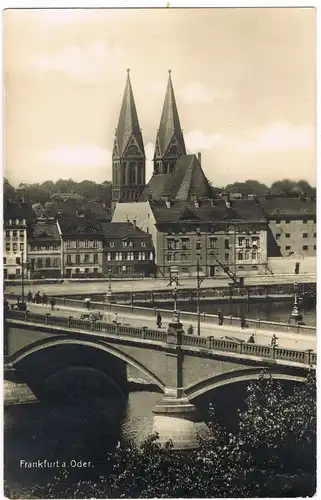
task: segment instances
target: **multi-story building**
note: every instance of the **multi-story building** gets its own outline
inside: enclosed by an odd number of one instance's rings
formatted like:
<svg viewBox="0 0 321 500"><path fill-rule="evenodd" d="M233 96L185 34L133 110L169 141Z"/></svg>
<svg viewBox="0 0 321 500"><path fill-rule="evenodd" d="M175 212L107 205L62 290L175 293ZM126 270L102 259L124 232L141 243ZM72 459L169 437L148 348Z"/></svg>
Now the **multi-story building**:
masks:
<svg viewBox="0 0 321 500"><path fill-rule="evenodd" d="M103 265L103 274L111 276L141 276L143 277L155 275L154 249L151 235L138 228L133 224L129 222L112 222L110 223L100 223L104 236Z"/></svg>
<svg viewBox="0 0 321 500"><path fill-rule="evenodd" d="M317 230L316 229L316 201L302 196L295 198L275 198L268 195L265 199L261 198L259 202L263 209L269 223L268 246L268 252L269 256L276 256L289 257L293 256L304 257L311 257L316 255Z"/></svg>
<svg viewBox="0 0 321 500"><path fill-rule="evenodd" d="M27 260L27 232L32 220L32 210L29 204L21 201L17 203L13 202L9 202L4 205L3 256L4 279L9 279L20 278L22 274L22 266Z"/></svg>
<svg viewBox="0 0 321 500"><path fill-rule="evenodd" d="M102 266L103 244L103 234L99 223L83 215L79 216L62 216L57 221L59 233L62 241L62 275L66 277L82 277L101 276L103 271Z"/></svg>
<svg viewBox="0 0 321 500"><path fill-rule="evenodd" d="M62 257L61 240L56 221L44 219L40 219L32 225L28 239L28 276L31 278L58 277L62 276Z"/></svg>

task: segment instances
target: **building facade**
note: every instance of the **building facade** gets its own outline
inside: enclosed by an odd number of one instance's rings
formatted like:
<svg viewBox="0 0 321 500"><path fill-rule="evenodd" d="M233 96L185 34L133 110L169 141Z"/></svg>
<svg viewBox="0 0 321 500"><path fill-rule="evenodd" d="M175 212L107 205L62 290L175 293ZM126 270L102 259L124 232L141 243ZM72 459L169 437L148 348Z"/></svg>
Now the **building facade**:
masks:
<svg viewBox="0 0 321 500"><path fill-rule="evenodd" d="M316 255L317 236L316 221L316 202L312 199L301 197L297 198L273 198L269 197L258 200L263 209L269 224L268 247L268 254L272 257L276 256L285 257L311 257Z"/></svg>
<svg viewBox="0 0 321 500"><path fill-rule="evenodd" d="M61 217L57 223L60 236L62 243L62 275L67 278L86 277L97 277L102 276L103 272L102 266L103 246L103 234L99 224L87 217Z"/></svg>
<svg viewBox="0 0 321 500"><path fill-rule="evenodd" d="M27 245L28 229L30 226L32 219L32 212L29 204L22 202L18 203L8 202L4 206L3 248L3 263L4 279L10 279L21 278L23 270L22 266L27 262Z"/></svg>
<svg viewBox="0 0 321 500"><path fill-rule="evenodd" d="M155 254L151 235L143 231L130 222L112 222L101 225L104 236L103 261L103 272L105 276L140 277L146 277L155 276L156 269L155 264Z"/></svg>
<svg viewBox="0 0 321 500"><path fill-rule="evenodd" d="M39 220L32 225L28 239L28 271L27 275L32 279L41 278L53 278L62 276L62 253L61 240L56 220Z"/></svg>

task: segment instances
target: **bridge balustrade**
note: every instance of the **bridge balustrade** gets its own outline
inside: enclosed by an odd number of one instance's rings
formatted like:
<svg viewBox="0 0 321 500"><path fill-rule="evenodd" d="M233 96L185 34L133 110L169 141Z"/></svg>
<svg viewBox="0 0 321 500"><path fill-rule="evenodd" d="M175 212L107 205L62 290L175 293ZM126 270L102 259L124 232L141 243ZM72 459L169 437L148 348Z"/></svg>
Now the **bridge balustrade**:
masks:
<svg viewBox="0 0 321 500"><path fill-rule="evenodd" d="M96 322L94 323L93 324L93 330L96 331L109 333L113 334L117 334L117 327L115 324L111 323L100 322Z"/></svg>
<svg viewBox="0 0 321 500"><path fill-rule="evenodd" d="M57 325L62 326L60 325L68 326L68 318L64 317L57 316L53 316L48 314L47 317L47 322L45 323L52 325Z"/></svg>
<svg viewBox="0 0 321 500"><path fill-rule="evenodd" d="M192 336L188 335L183 335L182 341L183 345L188 345L204 347L204 348L208 347L207 344L207 338L205 337Z"/></svg>
<svg viewBox="0 0 321 500"><path fill-rule="evenodd" d="M88 320L84 320L76 318L71 318L70 320L69 327L74 327L78 329L91 330L92 330L92 322Z"/></svg>
<svg viewBox="0 0 321 500"><path fill-rule="evenodd" d="M265 357L271 357L271 348L268 346L255 345L244 342L243 344L242 342L242 352L243 354L247 354Z"/></svg>

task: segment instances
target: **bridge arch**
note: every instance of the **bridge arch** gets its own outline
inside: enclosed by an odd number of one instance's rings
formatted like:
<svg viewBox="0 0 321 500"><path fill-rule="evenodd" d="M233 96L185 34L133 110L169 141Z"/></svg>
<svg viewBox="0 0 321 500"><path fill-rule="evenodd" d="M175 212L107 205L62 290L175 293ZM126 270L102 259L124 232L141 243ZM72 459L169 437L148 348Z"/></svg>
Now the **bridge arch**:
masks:
<svg viewBox="0 0 321 500"><path fill-rule="evenodd" d="M267 374L271 374L275 379L282 380L286 380L296 382L304 382L306 378L305 379L304 368L301 375L295 374L285 366L282 371L282 366L279 365L274 367L255 367L244 370L237 370L216 375L203 380L189 386L184 389L185 394L191 402L198 397L214 389L240 382L257 380L263 369L265 369Z"/></svg>
<svg viewBox="0 0 321 500"><path fill-rule="evenodd" d="M93 348L109 354L117 358L130 365L145 375L164 392L165 390L165 386L161 380L153 373L143 365L129 356L120 351L116 347L112 347L97 339L93 341L86 339L73 339L61 336L58 338L51 338L37 341L30 345L19 350L13 355L9 357L7 367L14 368L18 365L19 362L31 356L36 353L49 349L56 346L69 345L78 345Z"/></svg>

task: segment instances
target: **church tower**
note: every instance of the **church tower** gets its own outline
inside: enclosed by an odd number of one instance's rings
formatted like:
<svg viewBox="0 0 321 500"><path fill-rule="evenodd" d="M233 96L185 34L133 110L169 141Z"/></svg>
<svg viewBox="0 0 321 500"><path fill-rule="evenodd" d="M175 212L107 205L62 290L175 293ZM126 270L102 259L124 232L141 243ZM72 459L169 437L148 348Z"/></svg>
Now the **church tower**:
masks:
<svg viewBox="0 0 321 500"><path fill-rule="evenodd" d="M169 70L169 75L168 82L160 124L157 134L154 157L154 174L162 174L171 173L179 157L186 154L184 139L181 127L171 78L171 70Z"/></svg>
<svg viewBox="0 0 321 500"><path fill-rule="evenodd" d="M133 202L137 201L145 186L145 164L146 160L142 135L138 119L134 98L128 68L127 73L127 79L121 109L118 124L115 135L112 157L112 211L114 211L117 202Z"/></svg>

